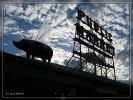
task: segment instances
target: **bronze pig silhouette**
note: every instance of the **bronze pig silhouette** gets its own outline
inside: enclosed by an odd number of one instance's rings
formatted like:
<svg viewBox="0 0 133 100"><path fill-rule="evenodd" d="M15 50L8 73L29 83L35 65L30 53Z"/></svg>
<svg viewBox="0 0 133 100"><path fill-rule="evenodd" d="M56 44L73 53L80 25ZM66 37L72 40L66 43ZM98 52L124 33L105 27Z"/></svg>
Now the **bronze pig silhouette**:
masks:
<svg viewBox="0 0 133 100"><path fill-rule="evenodd" d="M41 43L37 41L25 39L21 39L23 40L16 42L18 41L13 41L13 45L17 47L19 49L25 51L28 59L29 59L32 54L32 59L34 59L34 57L38 57L42 59L44 63L45 63L47 59L49 64L53 55L53 51L51 47L45 44Z"/></svg>

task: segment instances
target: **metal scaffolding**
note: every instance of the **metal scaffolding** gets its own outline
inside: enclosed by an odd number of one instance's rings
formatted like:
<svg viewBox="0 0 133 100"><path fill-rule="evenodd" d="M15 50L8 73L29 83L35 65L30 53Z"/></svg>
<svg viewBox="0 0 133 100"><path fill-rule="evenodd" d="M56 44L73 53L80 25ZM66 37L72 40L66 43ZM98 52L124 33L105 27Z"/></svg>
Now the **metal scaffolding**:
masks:
<svg viewBox="0 0 133 100"><path fill-rule="evenodd" d="M70 66L72 66L72 61L75 61L76 66L75 68L81 71L85 71L95 74L93 75L97 75L102 76L107 78L111 78L110 76L112 75L114 80L116 80L115 70L114 61L113 56L114 58L115 51L114 53L115 48L112 45L112 38L111 40L112 35L102 28L98 23L94 21L81 10L78 10L77 23L73 25L77 26L76 27L75 36L73 39L74 41L73 54L72 56L66 65L69 67Z"/></svg>

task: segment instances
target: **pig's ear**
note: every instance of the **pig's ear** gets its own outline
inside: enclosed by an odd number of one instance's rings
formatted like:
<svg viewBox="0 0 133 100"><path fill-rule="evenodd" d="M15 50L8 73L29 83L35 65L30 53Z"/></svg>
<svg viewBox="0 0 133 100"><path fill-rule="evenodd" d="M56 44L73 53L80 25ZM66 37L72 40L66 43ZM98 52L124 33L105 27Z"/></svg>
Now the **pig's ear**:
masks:
<svg viewBox="0 0 133 100"><path fill-rule="evenodd" d="M13 40L13 45L17 47L18 46L18 42L14 41Z"/></svg>
<svg viewBox="0 0 133 100"><path fill-rule="evenodd" d="M26 39L22 39L21 42L25 40Z"/></svg>
<svg viewBox="0 0 133 100"><path fill-rule="evenodd" d="M14 46L14 42L16 41L12 41L12 42Z"/></svg>
<svg viewBox="0 0 133 100"><path fill-rule="evenodd" d="M14 41L13 40L13 44L16 44L18 42Z"/></svg>

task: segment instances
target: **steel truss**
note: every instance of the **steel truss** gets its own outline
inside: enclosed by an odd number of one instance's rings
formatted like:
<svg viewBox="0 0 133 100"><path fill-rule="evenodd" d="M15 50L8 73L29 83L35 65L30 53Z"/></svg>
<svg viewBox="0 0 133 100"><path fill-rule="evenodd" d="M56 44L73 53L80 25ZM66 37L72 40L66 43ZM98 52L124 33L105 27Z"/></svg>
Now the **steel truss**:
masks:
<svg viewBox="0 0 133 100"><path fill-rule="evenodd" d="M82 26L79 24L83 22L84 23L80 18L79 20L79 15L78 13L77 21L76 25L75 23L76 28L74 40L73 53L72 57L70 59L66 65L69 67L70 66L72 66L76 69L80 71L84 71L92 73L92 74L102 76L108 78L112 78L116 81L115 69L113 57L114 56L114 48L111 45L112 42L112 40L110 44L106 44L107 46L111 46L112 49L108 49L107 47L102 44L103 42L100 43L96 40L97 39L96 32L95 33L95 28L94 26L89 28L87 30ZM104 37L101 35L100 41L104 41ZM108 50L110 54L109 55L106 51ZM72 62L75 61L74 65L72 65ZM112 77L109 76L113 75L112 76ZM75 66L76 64L76 67L73 66ZM95 40L95 36L96 38Z"/></svg>

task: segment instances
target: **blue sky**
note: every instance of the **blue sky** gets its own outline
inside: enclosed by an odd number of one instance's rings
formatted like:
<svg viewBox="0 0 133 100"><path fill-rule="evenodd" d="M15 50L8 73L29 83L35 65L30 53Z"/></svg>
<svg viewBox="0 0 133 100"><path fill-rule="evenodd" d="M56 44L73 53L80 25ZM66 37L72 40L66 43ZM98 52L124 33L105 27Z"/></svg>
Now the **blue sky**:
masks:
<svg viewBox="0 0 133 100"><path fill-rule="evenodd" d="M96 21L102 26L109 32L112 34L113 38L113 46L116 47L115 54L116 52L115 58L114 56L116 69L117 78L120 80L128 80L129 78L129 38L128 40L129 34L129 4L123 3L117 3L113 4L109 3L79 3L71 4L73 3L61 4L57 3L57 4L53 3L51 4L23 3L7 3L9 4L4 4L4 36L3 34L4 40L4 51L10 53L20 56L22 56L26 54L24 52L19 50L12 45L12 41L14 40L18 41L22 39L23 38L31 39L35 39L37 37L38 31L39 33L38 39L40 37L43 32L45 32L45 33L39 41L45 43L49 45L53 48L54 52L54 55L52 59L52 63L56 63L58 64L65 65L65 61L69 60L72 55L71 51L73 47L73 43L72 39L74 35L75 29L74 23L76 23L76 18L75 18L77 13L75 8L77 7L77 8L81 9L94 20Z"/></svg>

